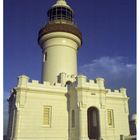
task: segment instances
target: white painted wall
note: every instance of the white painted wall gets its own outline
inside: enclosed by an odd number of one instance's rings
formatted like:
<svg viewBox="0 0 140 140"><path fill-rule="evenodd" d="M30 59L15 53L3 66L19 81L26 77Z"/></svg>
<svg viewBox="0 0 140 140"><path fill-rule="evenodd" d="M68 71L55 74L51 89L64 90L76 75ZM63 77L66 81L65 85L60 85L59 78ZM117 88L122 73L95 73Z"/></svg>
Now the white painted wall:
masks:
<svg viewBox="0 0 140 140"><path fill-rule="evenodd" d="M126 89L122 88L119 90L112 91L104 87L104 79L98 77L95 81L90 79L88 83L85 76L77 76L76 81L74 76L73 78L73 82L70 87L69 92L67 87L62 84L68 77L72 77L63 73L59 76L62 76L60 83L55 83L55 85L52 85L48 82L40 83L34 79L32 82L29 82L29 78L26 76L20 76L19 79L18 84L16 88L17 93L16 96L16 105L17 109L16 126L14 131L15 133L11 140L30 140L34 139L41 140L89 140L88 136L87 119L87 111L89 107L95 107L99 110L100 132L101 138L104 140L119 140L121 135L129 136L129 131L128 114L129 116L128 102L128 98L126 94ZM43 125L43 106L46 105L51 106L52 108L51 126L47 127ZM109 127L107 121L107 109L112 109L114 113L114 127ZM72 128L72 115L71 113L73 109L75 112L75 126L76 127Z"/></svg>
<svg viewBox="0 0 140 140"><path fill-rule="evenodd" d="M43 66L42 81L50 81L48 82L53 83L57 82L57 76L61 73L63 72L72 75L77 75L77 50L81 45L81 40L76 36L70 33L62 32L53 32L51 33L43 35L40 40L40 45L41 45L44 51L43 50L44 55L47 51L47 61L43 61Z"/></svg>

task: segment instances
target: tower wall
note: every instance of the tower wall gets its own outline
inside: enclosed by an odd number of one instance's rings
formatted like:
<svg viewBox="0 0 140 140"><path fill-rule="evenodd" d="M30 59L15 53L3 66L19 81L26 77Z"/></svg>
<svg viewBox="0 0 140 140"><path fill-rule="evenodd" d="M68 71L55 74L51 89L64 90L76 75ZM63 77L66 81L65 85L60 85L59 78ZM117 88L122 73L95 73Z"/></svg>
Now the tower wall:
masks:
<svg viewBox="0 0 140 140"><path fill-rule="evenodd" d="M48 81L52 83L57 82L57 77L60 73L64 72L71 75L76 75L77 73L77 49L81 44L81 43L80 39L76 36L70 33L62 32L54 32L45 35L40 39L40 43L43 49L44 58L43 59L43 68L42 77L42 81Z"/></svg>

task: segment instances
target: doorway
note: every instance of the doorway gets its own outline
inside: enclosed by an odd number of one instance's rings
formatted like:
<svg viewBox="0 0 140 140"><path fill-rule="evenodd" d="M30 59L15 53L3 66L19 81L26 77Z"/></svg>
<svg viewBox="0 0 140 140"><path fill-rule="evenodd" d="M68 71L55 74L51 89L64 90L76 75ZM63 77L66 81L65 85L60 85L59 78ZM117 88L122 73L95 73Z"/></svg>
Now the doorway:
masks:
<svg viewBox="0 0 140 140"><path fill-rule="evenodd" d="M94 107L90 107L90 109L89 107L87 112L88 126L88 135L89 139L94 139L99 140L100 136L100 132L99 128L100 130L99 123L99 113L98 109Z"/></svg>

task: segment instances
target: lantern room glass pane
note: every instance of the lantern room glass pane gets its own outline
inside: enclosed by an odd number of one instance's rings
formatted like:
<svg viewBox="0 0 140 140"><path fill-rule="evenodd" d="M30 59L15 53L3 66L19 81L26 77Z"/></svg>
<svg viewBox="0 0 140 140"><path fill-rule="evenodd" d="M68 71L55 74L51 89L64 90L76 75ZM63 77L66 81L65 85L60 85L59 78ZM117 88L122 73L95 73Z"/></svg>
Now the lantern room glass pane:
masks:
<svg viewBox="0 0 140 140"><path fill-rule="evenodd" d="M70 9L63 7L55 7L51 9L48 11L48 16L50 21L55 20L60 20L58 19L62 20L61 19L65 20L72 21L72 11Z"/></svg>

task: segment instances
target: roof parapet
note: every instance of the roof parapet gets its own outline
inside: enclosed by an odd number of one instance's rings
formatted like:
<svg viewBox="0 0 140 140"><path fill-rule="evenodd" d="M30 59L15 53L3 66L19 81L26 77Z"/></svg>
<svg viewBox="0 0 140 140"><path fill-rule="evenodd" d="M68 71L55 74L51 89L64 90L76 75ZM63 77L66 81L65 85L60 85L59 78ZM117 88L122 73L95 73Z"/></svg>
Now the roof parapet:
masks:
<svg viewBox="0 0 140 140"><path fill-rule="evenodd" d="M100 89L105 89L104 85L104 81L106 81L102 78L96 78L96 82L98 85Z"/></svg>
<svg viewBox="0 0 140 140"><path fill-rule="evenodd" d="M18 78L18 86L16 87L27 87L27 83L29 82L29 77L25 75L20 75Z"/></svg>

